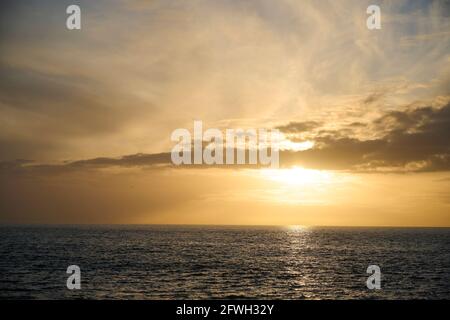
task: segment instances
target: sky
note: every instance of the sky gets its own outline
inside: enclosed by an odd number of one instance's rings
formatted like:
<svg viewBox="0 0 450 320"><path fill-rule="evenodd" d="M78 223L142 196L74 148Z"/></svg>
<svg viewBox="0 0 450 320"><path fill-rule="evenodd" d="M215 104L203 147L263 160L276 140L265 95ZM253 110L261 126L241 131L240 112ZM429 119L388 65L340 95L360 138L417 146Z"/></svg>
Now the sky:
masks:
<svg viewBox="0 0 450 320"><path fill-rule="evenodd" d="M389 1L201 0L29 1L2 1L0 13L0 223L140 223L377 226L450 226L450 1ZM280 153L280 169L238 166L174 166L170 161L171 133L178 128L192 129L194 120L201 120L206 128L254 128L277 129L282 133L283 147ZM72 3L81 7L81 30L68 30L66 9ZM381 30L368 30L366 8L373 4L381 7Z"/></svg>

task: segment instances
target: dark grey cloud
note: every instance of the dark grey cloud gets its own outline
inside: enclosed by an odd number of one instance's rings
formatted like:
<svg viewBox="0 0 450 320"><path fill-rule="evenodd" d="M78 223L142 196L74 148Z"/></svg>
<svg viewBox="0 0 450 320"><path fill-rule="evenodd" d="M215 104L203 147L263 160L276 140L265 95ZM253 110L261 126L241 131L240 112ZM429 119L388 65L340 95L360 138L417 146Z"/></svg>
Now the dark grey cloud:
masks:
<svg viewBox="0 0 450 320"><path fill-rule="evenodd" d="M377 127L379 129L391 131L394 130L412 130L417 129L420 125L435 119L432 119L436 112L433 108L429 107L424 107L416 109L409 111L392 111L387 113L374 121L374 123Z"/></svg>
<svg viewBox="0 0 450 320"><path fill-rule="evenodd" d="M359 128L366 127L367 125L366 123L358 122L353 122L348 125L348 126L352 128Z"/></svg>
<svg viewBox="0 0 450 320"><path fill-rule="evenodd" d="M367 104L372 104L379 101L385 96L386 92L376 92L367 96L363 101L364 104L369 105Z"/></svg>
<svg viewBox="0 0 450 320"><path fill-rule="evenodd" d="M92 159L70 162L66 165L73 167L86 167L97 166L101 167L118 165L116 166L141 166L150 165L165 164L170 163L171 159L170 153L166 153L148 154L139 153L132 155L127 155L119 158L115 158L101 157Z"/></svg>
<svg viewBox="0 0 450 320"><path fill-rule="evenodd" d="M147 154L139 153L137 154L124 156L115 158L111 157L100 157L91 159L71 161L67 161L59 164L40 164L31 160L19 159L11 161L6 161L0 162L0 173L5 174L16 174L20 175L27 174L58 174L83 170L92 170L117 166L118 167L148 167L160 165L167 165L171 164L171 157L170 153Z"/></svg>
<svg viewBox="0 0 450 320"><path fill-rule="evenodd" d="M286 125L275 127L279 130L284 133L294 133L292 134L305 132L319 127L323 124L322 123L314 121L307 121L303 122L291 122Z"/></svg>
<svg viewBox="0 0 450 320"><path fill-rule="evenodd" d="M352 138L338 138L324 137L317 140L319 147L317 147L303 151L296 152L292 151L284 151L280 156L280 161L283 166L289 166L300 165L308 168L338 170L349 170L360 164L367 162L367 157L384 147L387 141L379 140L371 140L363 141Z"/></svg>
<svg viewBox="0 0 450 320"><path fill-rule="evenodd" d="M450 170L450 104L439 109L428 107L415 108L410 110L389 112L373 121L372 126L384 134L380 138L371 140L361 140L357 138L345 138L338 132L334 134L329 132L324 132L316 138L316 148L298 152L290 152L280 158L283 164L300 164L310 167L326 169L345 169L349 170L361 168L365 170L374 170L392 168L414 171L445 171Z"/></svg>
<svg viewBox="0 0 450 320"><path fill-rule="evenodd" d="M210 168L229 168L233 169L250 168L262 168L259 164L252 165L248 164L238 165L203 165L199 164L183 165L176 166L172 164L170 152L162 152L164 153L148 154L141 153L114 158L112 157L101 157L83 160L67 161L63 163L51 164L41 164L32 160L20 159L0 162L0 175L15 175L19 176L30 175L56 175L60 174L114 167L129 168L135 167L152 169L175 168L199 168L203 169ZM249 151L246 150L246 159L249 159ZM191 153L191 159L193 162L193 153ZM235 149L235 159L237 157Z"/></svg>

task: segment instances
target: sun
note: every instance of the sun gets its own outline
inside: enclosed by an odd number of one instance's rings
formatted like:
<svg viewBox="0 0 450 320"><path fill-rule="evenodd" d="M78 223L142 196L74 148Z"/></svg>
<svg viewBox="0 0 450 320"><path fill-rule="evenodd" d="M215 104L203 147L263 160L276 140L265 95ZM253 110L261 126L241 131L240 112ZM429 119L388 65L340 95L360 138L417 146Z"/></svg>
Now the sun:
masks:
<svg viewBox="0 0 450 320"><path fill-rule="evenodd" d="M264 178L281 183L287 185L299 186L306 185L314 185L327 184L332 178L331 173L326 171L319 170L307 169L299 167L295 167L287 169L262 169L261 173Z"/></svg>

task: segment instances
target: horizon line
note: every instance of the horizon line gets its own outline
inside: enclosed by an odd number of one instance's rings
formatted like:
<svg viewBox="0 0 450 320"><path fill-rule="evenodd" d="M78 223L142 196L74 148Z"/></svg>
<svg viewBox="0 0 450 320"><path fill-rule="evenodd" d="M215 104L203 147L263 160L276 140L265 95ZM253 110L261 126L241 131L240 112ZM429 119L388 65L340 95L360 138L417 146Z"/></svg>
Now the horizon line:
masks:
<svg viewBox="0 0 450 320"><path fill-rule="evenodd" d="M446 229L450 228L450 225L446 226L419 226L410 225L412 226L404 225L313 225L291 224L275 224L271 225L265 224L211 224L189 223L8 223L0 222L0 227L7 226L170 226L175 227L175 226L198 227L288 227L311 228L403 228L407 229L418 228L439 228Z"/></svg>

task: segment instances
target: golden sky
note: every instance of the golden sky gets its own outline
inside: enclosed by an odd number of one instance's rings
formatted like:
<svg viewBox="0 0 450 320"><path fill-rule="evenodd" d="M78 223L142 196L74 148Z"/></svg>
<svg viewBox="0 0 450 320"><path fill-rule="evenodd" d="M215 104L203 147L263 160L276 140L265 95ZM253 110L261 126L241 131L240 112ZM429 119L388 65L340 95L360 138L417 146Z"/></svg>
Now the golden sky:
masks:
<svg viewBox="0 0 450 320"><path fill-rule="evenodd" d="M133 223L355 225L374 226L450 226L450 6L448 1L326 1L266 0L118 1L2 1L0 21L0 223ZM170 139L171 132L178 128L192 129L194 120L201 120L207 128L278 128L283 134L283 149L280 154L280 169L233 167L172 167L169 153L174 144ZM66 6L76 3L81 7L82 30L66 30ZM366 9L371 3L381 6L382 30L368 30Z"/></svg>

